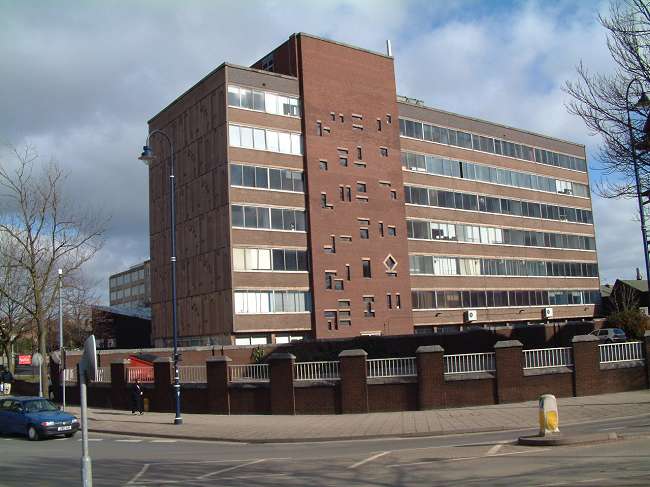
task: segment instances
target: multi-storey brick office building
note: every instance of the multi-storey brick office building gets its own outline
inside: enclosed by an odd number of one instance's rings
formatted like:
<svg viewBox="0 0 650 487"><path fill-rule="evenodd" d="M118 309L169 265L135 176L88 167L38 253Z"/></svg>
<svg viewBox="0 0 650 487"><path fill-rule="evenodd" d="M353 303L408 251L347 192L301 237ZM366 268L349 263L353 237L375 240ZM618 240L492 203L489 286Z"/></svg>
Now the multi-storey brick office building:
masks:
<svg viewBox="0 0 650 487"><path fill-rule="evenodd" d="M470 323L488 325L593 316L599 287L585 151L580 145L423 106L420 102L397 96L392 57L298 33L250 68L223 64L153 118L149 129L163 129L175 140L177 169L179 332L182 344L286 342L296 337L334 338L373 334L410 334ZM156 345L170 342L168 146L155 137L153 151L163 156L150 168L150 214L153 332Z"/></svg>

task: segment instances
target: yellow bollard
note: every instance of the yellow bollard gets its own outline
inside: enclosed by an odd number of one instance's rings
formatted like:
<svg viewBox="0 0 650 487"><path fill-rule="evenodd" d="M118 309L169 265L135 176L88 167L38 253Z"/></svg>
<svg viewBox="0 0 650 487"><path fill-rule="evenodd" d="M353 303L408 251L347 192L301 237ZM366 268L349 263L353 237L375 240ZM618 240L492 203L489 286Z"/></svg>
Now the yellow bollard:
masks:
<svg viewBox="0 0 650 487"><path fill-rule="evenodd" d="M539 435L544 436L551 433L559 433L559 419L556 399L554 395L548 394L542 394L539 399L539 424L540 428Z"/></svg>
<svg viewBox="0 0 650 487"><path fill-rule="evenodd" d="M143 408L145 412L149 412L149 398L144 398L143 401Z"/></svg>

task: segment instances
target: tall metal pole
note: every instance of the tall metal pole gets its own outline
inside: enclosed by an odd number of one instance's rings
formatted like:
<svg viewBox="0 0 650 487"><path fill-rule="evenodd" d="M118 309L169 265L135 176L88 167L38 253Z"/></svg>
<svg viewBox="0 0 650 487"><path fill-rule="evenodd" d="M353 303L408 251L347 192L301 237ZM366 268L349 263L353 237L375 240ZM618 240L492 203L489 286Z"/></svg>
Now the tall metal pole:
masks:
<svg viewBox="0 0 650 487"><path fill-rule="evenodd" d="M87 387L85 373L84 371L79 378L80 391L82 436L82 452L81 465L82 487L92 487L92 467L88 449L88 435L87 400Z"/></svg>
<svg viewBox="0 0 650 487"><path fill-rule="evenodd" d="M640 83L639 79L633 78L627 86L626 93L626 104L627 120L630 142L632 158L634 167L636 188L637 197L643 242L644 257L645 261L646 280L650 282L650 263L648 251L648 236L646 230L646 225L642 197L641 184L639 170L639 164L636 152L635 141L631 119L629 100L630 89L633 83ZM650 311L650 302L646 303ZM650 300L650 292L649 295L649 302Z"/></svg>
<svg viewBox="0 0 650 487"><path fill-rule="evenodd" d="M173 384L175 404L175 414L174 423L179 425L183 423L181 415L180 390L178 340L177 307L176 272L176 238L175 193L175 152L173 143L171 139L164 131L156 129L151 132L147 139L147 149L148 147L150 138L154 135L158 134L164 137L170 145L170 221L171 243L171 255L170 260L171 268L172 314L173 352L174 381Z"/></svg>
<svg viewBox="0 0 650 487"><path fill-rule="evenodd" d="M63 336L63 312L62 289L62 279L63 273L62 269L58 269L58 273L59 313L59 332L60 354L60 381L62 389L61 396L62 394L62 408L65 412L66 400L66 395L65 363L64 356L65 358ZM49 390L48 395L49 397Z"/></svg>

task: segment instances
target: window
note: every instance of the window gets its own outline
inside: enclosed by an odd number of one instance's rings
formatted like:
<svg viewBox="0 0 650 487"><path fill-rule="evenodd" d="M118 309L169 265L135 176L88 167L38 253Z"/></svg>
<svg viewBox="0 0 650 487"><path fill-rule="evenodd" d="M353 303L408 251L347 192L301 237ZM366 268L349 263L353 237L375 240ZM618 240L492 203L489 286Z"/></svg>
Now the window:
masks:
<svg viewBox="0 0 650 487"><path fill-rule="evenodd" d="M347 167L348 165L348 160L347 151L344 153L343 154L340 150L339 152L339 164L343 167Z"/></svg>
<svg viewBox="0 0 650 487"><path fill-rule="evenodd" d="M325 289L329 289L330 290L334 288L334 279L336 275L336 272L329 271L325 271Z"/></svg>
<svg viewBox="0 0 650 487"><path fill-rule="evenodd" d="M397 264L397 261L389 254L385 259L383 263L385 267L388 272L394 272L396 268Z"/></svg>
<svg viewBox="0 0 650 487"><path fill-rule="evenodd" d="M362 154L362 147L358 146L360 147L357 147L357 157L360 161L361 160L363 159Z"/></svg>
<svg viewBox="0 0 650 487"><path fill-rule="evenodd" d="M334 289L340 291L344 290L344 284L342 279L335 279L334 282Z"/></svg>
<svg viewBox="0 0 650 487"><path fill-rule="evenodd" d="M231 164L230 168L231 180L231 185L262 189L279 190L297 192L303 192L303 172L286 169L281 169L235 164Z"/></svg>
<svg viewBox="0 0 650 487"><path fill-rule="evenodd" d="M350 265L348 264L346 264L346 278L349 282L351 279L351 272Z"/></svg>
<svg viewBox="0 0 650 487"><path fill-rule="evenodd" d="M371 278L371 263L369 259L363 259L362 262L362 274L364 278Z"/></svg>
<svg viewBox="0 0 650 487"><path fill-rule="evenodd" d="M391 236L396 236L396 227L394 226L388 226L388 235Z"/></svg>
<svg viewBox="0 0 650 487"><path fill-rule="evenodd" d="M384 147L380 147L379 151L380 155L380 156L384 157L388 157L388 148Z"/></svg>
<svg viewBox="0 0 650 487"><path fill-rule="evenodd" d="M321 136L323 135L323 127L321 122L319 121L317 122L316 123L316 135Z"/></svg>
<svg viewBox="0 0 650 487"><path fill-rule="evenodd" d="M234 292L234 306L236 314L253 314L307 312L311 311L311 294L307 291L262 290L238 290Z"/></svg>
<svg viewBox="0 0 650 487"><path fill-rule="evenodd" d="M328 162L325 160L320 160L319 163L319 169L323 171L327 171L328 169Z"/></svg>
<svg viewBox="0 0 650 487"><path fill-rule="evenodd" d="M374 296L364 296L363 301L364 317L373 317L375 316L374 305Z"/></svg>
<svg viewBox="0 0 650 487"><path fill-rule="evenodd" d="M386 120L387 124L392 124L392 116L389 114L386 115Z"/></svg>
<svg viewBox="0 0 650 487"><path fill-rule="evenodd" d="M336 121L336 113L334 112L330 112L330 116L332 121Z"/></svg>
<svg viewBox="0 0 650 487"><path fill-rule="evenodd" d="M382 130L382 123L381 119L378 118L376 121L377 121L377 130L380 131Z"/></svg>
<svg viewBox="0 0 650 487"><path fill-rule="evenodd" d="M397 191L395 190L391 190L390 193L390 199L393 200L397 200Z"/></svg>
<svg viewBox="0 0 650 487"><path fill-rule="evenodd" d="M392 309L392 296L391 294L387 294L386 296L387 300L387 307L388 309Z"/></svg>
<svg viewBox="0 0 650 487"><path fill-rule="evenodd" d="M363 183L357 182L356 186L357 192L362 193L366 193L366 183Z"/></svg>
<svg viewBox="0 0 650 487"><path fill-rule="evenodd" d="M384 226L383 222L379 222L379 232L381 237L384 237Z"/></svg>
<svg viewBox="0 0 650 487"><path fill-rule="evenodd" d="M339 114L340 122L343 123L344 123L345 119L344 115L343 114Z"/></svg>
<svg viewBox="0 0 650 487"><path fill-rule="evenodd" d="M360 228L360 238L363 239L369 239L369 229L367 228Z"/></svg>
<svg viewBox="0 0 650 487"><path fill-rule="evenodd" d="M229 124L229 142L231 146L251 149L262 150L298 155L302 155L302 135L298 133L292 133L259 128L247 127Z"/></svg>
<svg viewBox="0 0 650 487"><path fill-rule="evenodd" d="M350 186L346 186L345 189L346 200L349 202L351 202L351 188Z"/></svg>
<svg viewBox="0 0 650 487"><path fill-rule="evenodd" d="M321 204L321 208L325 208L329 209L333 208L333 205L328 205L327 201L327 197L326 193L321 193L321 200L320 198Z"/></svg>
<svg viewBox="0 0 650 487"><path fill-rule="evenodd" d="M396 293L396 295L395 299L396 305L395 304L396 309L400 309L401 307L401 295L398 293Z"/></svg>
<svg viewBox="0 0 650 487"><path fill-rule="evenodd" d="M232 226L242 228L250 228L297 231L305 231L306 227L305 216L304 210L300 210L251 206L233 205L231 209L232 221Z"/></svg>
<svg viewBox="0 0 650 487"><path fill-rule="evenodd" d="M332 330L333 329L338 329L337 318L337 314L336 310L325 310L324 313L324 317L328 324L328 329Z"/></svg>

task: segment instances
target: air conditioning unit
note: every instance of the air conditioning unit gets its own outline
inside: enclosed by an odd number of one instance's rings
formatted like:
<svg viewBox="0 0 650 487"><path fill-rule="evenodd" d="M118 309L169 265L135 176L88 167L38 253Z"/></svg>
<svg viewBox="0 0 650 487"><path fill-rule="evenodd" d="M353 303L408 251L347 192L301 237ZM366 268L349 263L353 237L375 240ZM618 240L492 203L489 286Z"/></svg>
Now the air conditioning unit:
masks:
<svg viewBox="0 0 650 487"><path fill-rule="evenodd" d="M646 316L649 316L649 311L648 307L639 307L639 311L642 312L640 313Z"/></svg>
<svg viewBox="0 0 650 487"><path fill-rule="evenodd" d="M553 316L553 308L547 307L548 308L544 308L543 313L544 318L552 318Z"/></svg>
<svg viewBox="0 0 650 487"><path fill-rule="evenodd" d="M473 322L477 320L478 318L478 314L477 310L470 309L465 311L465 321L468 322Z"/></svg>

